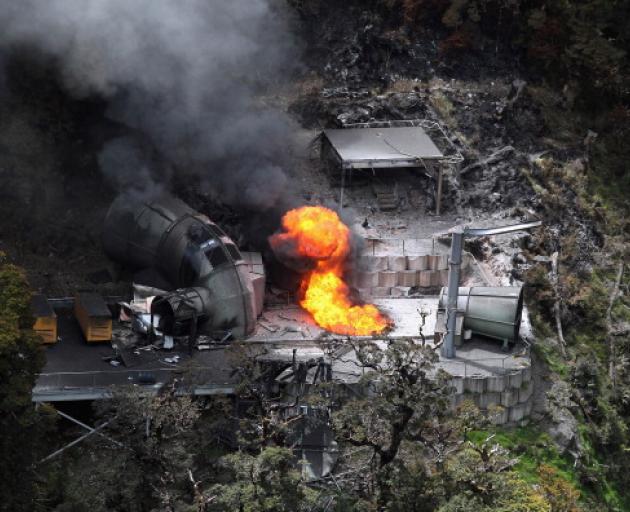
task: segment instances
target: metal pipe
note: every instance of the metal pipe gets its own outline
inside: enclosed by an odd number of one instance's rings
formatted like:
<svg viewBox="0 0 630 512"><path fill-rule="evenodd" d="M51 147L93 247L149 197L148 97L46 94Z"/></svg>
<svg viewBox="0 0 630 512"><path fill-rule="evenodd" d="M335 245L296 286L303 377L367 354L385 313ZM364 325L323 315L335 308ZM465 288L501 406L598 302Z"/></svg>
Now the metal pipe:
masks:
<svg viewBox="0 0 630 512"><path fill-rule="evenodd" d="M466 228L452 231L451 255L449 263L448 291L446 317L446 331L444 341L441 347L441 356L448 358L454 358L456 354L454 339L456 327L457 305L458 294L463 245L463 239L466 237L472 237L487 236L507 233L517 231L526 230L543 225L541 221L532 221L530 222L495 228Z"/></svg>
<svg viewBox="0 0 630 512"><path fill-rule="evenodd" d="M464 233L461 231L452 232L451 255L449 261L448 292L446 315L446 329L445 340L441 347L441 353L443 357L452 358L456 356L454 339L456 328L457 304L462 255Z"/></svg>

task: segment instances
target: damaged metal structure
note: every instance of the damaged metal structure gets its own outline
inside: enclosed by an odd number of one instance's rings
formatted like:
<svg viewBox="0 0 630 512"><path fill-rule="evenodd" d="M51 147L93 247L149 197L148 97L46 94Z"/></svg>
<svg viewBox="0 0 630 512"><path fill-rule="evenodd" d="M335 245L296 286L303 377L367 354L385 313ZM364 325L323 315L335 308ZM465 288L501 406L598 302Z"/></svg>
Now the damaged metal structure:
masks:
<svg viewBox="0 0 630 512"><path fill-rule="evenodd" d="M435 202L436 214L440 215L441 209L444 167L456 168L464 158L439 124L433 121L417 119L413 120L379 121L346 125L342 128L323 130L321 154L326 165L340 168L341 179L340 198L339 205L343 208L344 190L348 179L351 183L353 170L368 169L374 173L376 169L415 168L422 168L435 183Z"/></svg>
<svg viewBox="0 0 630 512"><path fill-rule="evenodd" d="M234 242L213 222L178 199L168 195L145 201L122 195L113 202L105 220L103 242L106 253L113 259L126 267L139 271L140 280L145 279L145 283L168 291L151 302L150 314L159 317L158 329L168 335L181 335L192 331L210 334L214 332L230 333L237 338L246 337L254 331L258 312L254 286L249 274L248 266Z"/></svg>

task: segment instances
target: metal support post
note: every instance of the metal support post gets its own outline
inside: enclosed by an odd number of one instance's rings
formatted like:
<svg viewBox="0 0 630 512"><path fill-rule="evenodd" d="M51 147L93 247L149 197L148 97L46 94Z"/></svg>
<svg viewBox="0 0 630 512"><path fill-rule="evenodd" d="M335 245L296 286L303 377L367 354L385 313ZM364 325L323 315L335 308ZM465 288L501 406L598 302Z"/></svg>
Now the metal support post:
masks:
<svg viewBox="0 0 630 512"><path fill-rule="evenodd" d="M440 216L441 210L442 193L443 185L443 169L441 165L439 165L438 168L437 190L436 197L436 215Z"/></svg>
<svg viewBox="0 0 630 512"><path fill-rule="evenodd" d="M444 342L441 347L441 355L446 358L453 359L456 354L455 344L454 340L456 327L457 307L458 294L464 234L463 231L452 232L451 253L449 261L448 292L446 314L446 332Z"/></svg>

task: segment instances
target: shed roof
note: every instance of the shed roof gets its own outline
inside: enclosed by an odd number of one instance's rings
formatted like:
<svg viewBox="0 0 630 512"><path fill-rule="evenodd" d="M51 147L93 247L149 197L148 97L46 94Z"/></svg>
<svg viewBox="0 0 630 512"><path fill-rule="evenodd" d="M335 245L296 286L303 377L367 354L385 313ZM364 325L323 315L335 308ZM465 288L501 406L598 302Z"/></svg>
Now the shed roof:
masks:
<svg viewBox="0 0 630 512"><path fill-rule="evenodd" d="M346 168L372 168L405 167L417 166L420 160L435 160L443 158L443 154L427 134L421 127L386 127L384 128L353 128L324 130L324 134L335 150L341 161L342 166Z"/></svg>

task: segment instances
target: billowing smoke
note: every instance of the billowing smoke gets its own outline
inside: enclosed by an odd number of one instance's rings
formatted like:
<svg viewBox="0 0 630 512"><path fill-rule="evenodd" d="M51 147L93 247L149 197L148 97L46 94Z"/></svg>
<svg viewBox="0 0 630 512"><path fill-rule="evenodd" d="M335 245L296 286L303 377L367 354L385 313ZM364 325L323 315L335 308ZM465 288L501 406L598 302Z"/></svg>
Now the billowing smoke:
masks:
<svg viewBox="0 0 630 512"><path fill-rule="evenodd" d="M271 83L287 76L297 58L285 13L270 0L2 0L0 12L0 45L5 48L26 45L47 54L56 62L65 87L76 98L102 97L108 101L107 116L129 127L126 135L107 144L98 161L111 182L120 189L132 189L139 194L150 194L167 187L173 173L192 173L203 189L228 203L254 209L273 207L285 192L287 179L282 169L286 161L286 148L293 132L289 118L280 111L264 106L260 92ZM156 153L160 155L160 166L154 166Z"/></svg>

